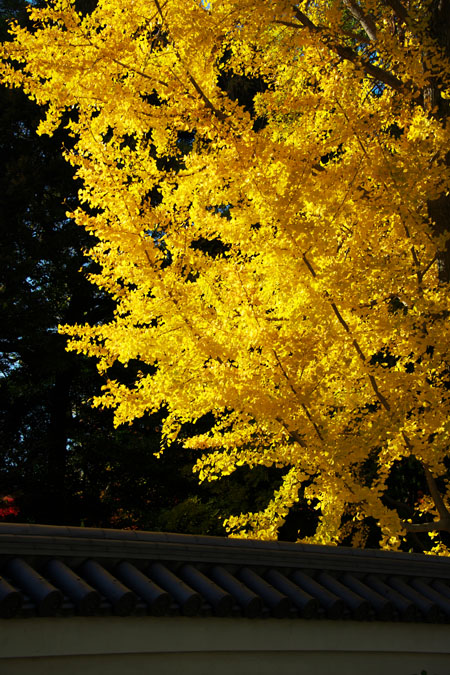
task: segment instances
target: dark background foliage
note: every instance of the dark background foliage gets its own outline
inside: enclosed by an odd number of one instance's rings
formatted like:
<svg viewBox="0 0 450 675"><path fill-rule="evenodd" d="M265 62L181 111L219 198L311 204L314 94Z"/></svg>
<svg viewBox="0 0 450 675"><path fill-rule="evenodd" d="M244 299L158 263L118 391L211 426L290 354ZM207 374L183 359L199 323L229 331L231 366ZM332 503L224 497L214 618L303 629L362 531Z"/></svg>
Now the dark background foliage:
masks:
<svg viewBox="0 0 450 675"><path fill-rule="evenodd" d="M107 321L112 316L113 304L85 279L91 265L82 252L94 242L65 215L77 204L77 185L71 168L61 157L61 146L69 147L70 141L62 129L53 138L35 135L41 111L19 91L0 88L0 325L0 518L29 522L110 527L131 527L223 535L222 519L233 512L260 508L269 497L273 477L269 470L241 474L220 484L199 487L192 470L195 457L177 445L169 448L159 460L153 455L160 447L159 416L143 418L129 427L113 429L111 412L91 408L89 401L103 383L92 360L65 351L65 339L57 333L57 324ZM0 4L0 38L7 39L7 19L14 18L26 24L26 1L4 0ZM83 1L79 4L82 12L90 11L95 3Z"/></svg>

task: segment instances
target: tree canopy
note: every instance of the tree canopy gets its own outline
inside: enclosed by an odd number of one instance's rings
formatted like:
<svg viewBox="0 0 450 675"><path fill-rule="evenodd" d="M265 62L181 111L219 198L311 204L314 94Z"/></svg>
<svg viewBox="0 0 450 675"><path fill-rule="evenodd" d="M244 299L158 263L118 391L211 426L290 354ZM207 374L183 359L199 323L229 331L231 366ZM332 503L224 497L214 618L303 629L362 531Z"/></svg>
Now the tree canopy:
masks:
<svg viewBox="0 0 450 675"><path fill-rule="evenodd" d="M164 411L163 443L174 443L186 425L211 416L210 428L183 441L199 454L196 469L201 480L216 480L243 465L282 468L283 480L264 510L229 517L227 530L240 536L275 538L290 509L303 497L316 507L320 517L314 536L300 539L337 544L351 532L355 546L362 542L370 518L380 525L382 546L396 548L407 531L449 532L447 465L449 434L449 161L449 3L417 0L329 0L294 4L281 0L219 0L209 3L181 0L123 3L114 0L100 0L90 14L80 15L71 0L55 0L42 9L30 9L33 28L13 27L14 41L3 44L3 81L21 88L47 110L39 132L53 134L62 120L75 141L63 153L76 169L83 206L70 215L99 240L87 253L99 268L89 278L114 299L116 307L112 321L63 326L70 349L97 357L99 372L111 375L95 404L113 409L118 426L155 411ZM412 517L405 519L388 494L393 468L406 458L421 465L430 492L415 503ZM125 383L114 378L114 365L137 362L142 363L136 377ZM233 76L258 84L245 99L230 84ZM445 545L438 540L433 551L447 553Z"/></svg>

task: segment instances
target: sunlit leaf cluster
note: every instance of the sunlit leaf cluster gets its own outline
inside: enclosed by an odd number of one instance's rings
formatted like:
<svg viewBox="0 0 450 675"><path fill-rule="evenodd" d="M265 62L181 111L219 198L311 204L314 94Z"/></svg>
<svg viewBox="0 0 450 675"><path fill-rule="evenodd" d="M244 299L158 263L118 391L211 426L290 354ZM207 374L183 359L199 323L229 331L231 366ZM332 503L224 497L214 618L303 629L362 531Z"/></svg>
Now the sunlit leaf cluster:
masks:
<svg viewBox="0 0 450 675"><path fill-rule="evenodd" d="M415 456L423 465L432 486L446 471L450 424L450 343L448 271L445 256L449 236L429 207L449 192L449 124L428 92L438 90L441 103L449 98L450 65L430 29L430 3L336 0L292 4L284 0L215 0L207 4L191 0L99 0L95 11L83 17L76 12L73 0L54 0L44 9L32 9L33 29L14 27L15 41L3 45L3 80L24 90L47 111L39 132L51 134L63 118L76 142L65 157L77 168L83 206L71 215L99 239L88 254L99 266L92 280L116 300L115 320L105 325L63 326L71 350L93 355L108 381L95 404L114 408L116 424L130 423L144 413L165 409L164 443L176 441L185 424L212 412L215 422L211 430L184 441L199 456L196 467L201 480L216 480L243 465L283 468L283 481L264 511L230 517L226 526L232 534L273 540L300 494L316 507L320 518L314 541L334 545L353 532L355 544L362 545L361 528L370 516L381 526L381 545L396 548L407 529L398 512L383 499L392 466L403 457ZM229 95L221 83L228 72L263 83L250 108ZM137 359L145 365L136 381L126 385L107 376L111 365ZM441 484L441 503L424 501L417 509L442 519L447 499ZM364 470L368 457L375 458L377 474L369 480Z"/></svg>

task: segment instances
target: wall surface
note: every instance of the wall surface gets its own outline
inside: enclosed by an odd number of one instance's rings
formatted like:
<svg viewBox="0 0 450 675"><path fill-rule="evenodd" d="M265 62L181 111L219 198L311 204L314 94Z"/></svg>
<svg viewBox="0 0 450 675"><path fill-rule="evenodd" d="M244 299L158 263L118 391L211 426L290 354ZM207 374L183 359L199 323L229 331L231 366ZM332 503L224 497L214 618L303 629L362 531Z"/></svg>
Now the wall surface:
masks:
<svg viewBox="0 0 450 675"><path fill-rule="evenodd" d="M87 618L74 617L70 618L40 618L0 620L0 675L148 675L290 675L419 675L423 669L430 675L450 675L450 625L339 621L316 621L259 619L154 617L105 617Z"/></svg>

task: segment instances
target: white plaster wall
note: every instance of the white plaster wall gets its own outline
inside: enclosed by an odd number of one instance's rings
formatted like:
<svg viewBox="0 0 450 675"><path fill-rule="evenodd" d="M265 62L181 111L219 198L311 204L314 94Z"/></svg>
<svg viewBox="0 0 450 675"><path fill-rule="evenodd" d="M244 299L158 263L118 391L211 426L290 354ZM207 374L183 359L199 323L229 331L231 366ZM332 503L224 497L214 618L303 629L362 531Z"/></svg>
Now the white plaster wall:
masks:
<svg viewBox="0 0 450 675"><path fill-rule="evenodd" d="M339 621L259 620L204 618L105 617L87 618L64 618L0 620L0 675L255 675L419 675L423 669L430 675L450 675L450 625Z"/></svg>

